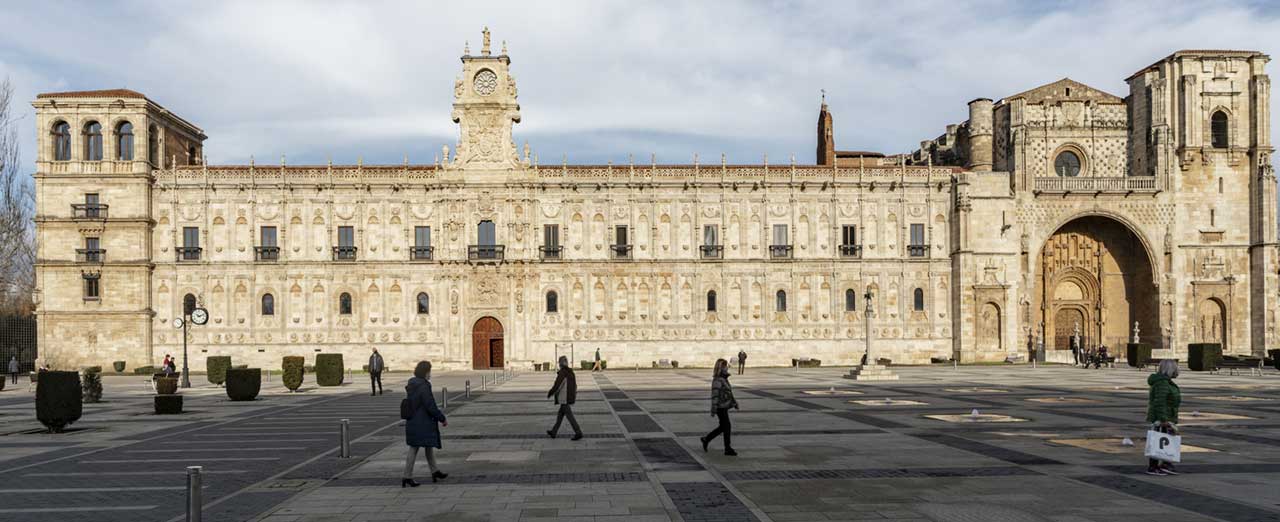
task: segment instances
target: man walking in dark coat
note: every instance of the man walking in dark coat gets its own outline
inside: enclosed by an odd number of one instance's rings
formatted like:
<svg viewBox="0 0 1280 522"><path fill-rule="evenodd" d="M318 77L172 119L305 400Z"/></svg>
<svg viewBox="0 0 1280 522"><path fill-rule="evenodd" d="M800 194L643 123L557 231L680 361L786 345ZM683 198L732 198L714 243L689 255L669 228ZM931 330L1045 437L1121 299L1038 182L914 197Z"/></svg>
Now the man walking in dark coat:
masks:
<svg viewBox="0 0 1280 522"><path fill-rule="evenodd" d="M738 374L741 375L744 373L745 366L745 362L747 358L747 355L743 349L740 350L737 356L738 362Z"/></svg>
<svg viewBox="0 0 1280 522"><path fill-rule="evenodd" d="M559 407L555 424L547 433L551 438L555 438L562 421L567 418L570 425L574 430L575 434L571 440L577 441L583 438L582 432L573 414L571 406L576 400L576 394L577 388L575 375L566 356L562 356L557 360L560 367L555 381L547 396L549 398L554 398Z"/></svg>
<svg viewBox="0 0 1280 522"><path fill-rule="evenodd" d="M381 374L384 368L384 362L382 357L375 347L372 350L372 354L369 359L368 369L371 379L371 395L382 395L382 389Z"/></svg>

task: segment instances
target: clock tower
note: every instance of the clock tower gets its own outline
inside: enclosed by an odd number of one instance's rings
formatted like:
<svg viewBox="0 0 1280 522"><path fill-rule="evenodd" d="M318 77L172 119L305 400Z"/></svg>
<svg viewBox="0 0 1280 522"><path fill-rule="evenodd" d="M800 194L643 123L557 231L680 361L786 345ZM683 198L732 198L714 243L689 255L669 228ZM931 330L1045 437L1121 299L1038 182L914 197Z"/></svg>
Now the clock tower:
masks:
<svg viewBox="0 0 1280 522"><path fill-rule="evenodd" d="M491 54L489 31L487 27L483 31L483 42L479 55L471 55L469 45L464 49L462 72L455 81L455 99L451 116L453 121L460 125L460 135L454 156L450 158L446 147L443 166L452 169L506 170L523 168L528 161L522 162L513 141L513 124L521 121L515 82L509 71L510 62L504 41L500 55Z"/></svg>

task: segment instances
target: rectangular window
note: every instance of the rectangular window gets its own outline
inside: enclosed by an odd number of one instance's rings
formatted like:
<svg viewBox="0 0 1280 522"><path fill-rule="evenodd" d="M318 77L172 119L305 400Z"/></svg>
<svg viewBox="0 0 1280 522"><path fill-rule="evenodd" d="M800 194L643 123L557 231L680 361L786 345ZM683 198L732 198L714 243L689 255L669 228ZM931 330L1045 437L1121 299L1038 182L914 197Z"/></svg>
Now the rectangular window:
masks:
<svg viewBox="0 0 1280 522"><path fill-rule="evenodd" d="M718 229L718 225L704 225L703 244L709 246L714 246L719 245Z"/></svg>
<svg viewBox="0 0 1280 522"><path fill-rule="evenodd" d="M909 255L912 257L923 257L926 251L924 225L922 224L910 224L910 236Z"/></svg>
<svg viewBox="0 0 1280 522"><path fill-rule="evenodd" d="M100 299L99 275L94 274L83 274L84 288L84 300L96 300Z"/></svg>
<svg viewBox="0 0 1280 522"><path fill-rule="evenodd" d="M431 247L431 228L428 226L416 226L414 230L414 246L420 248Z"/></svg>
<svg viewBox="0 0 1280 522"><path fill-rule="evenodd" d="M556 248L560 246L559 237L559 226L556 224L548 224L544 226L544 231L543 246L550 248Z"/></svg>
<svg viewBox="0 0 1280 522"><path fill-rule="evenodd" d="M619 225L615 227L615 236L616 240L615 244L620 245L628 245L628 227L624 225Z"/></svg>
<svg viewBox="0 0 1280 522"><path fill-rule="evenodd" d="M340 226L338 229L338 247L354 247L354 231L352 226Z"/></svg>
<svg viewBox="0 0 1280 522"><path fill-rule="evenodd" d="M91 206L95 206L99 204L99 194L95 193L86 193L85 196L85 204Z"/></svg>
<svg viewBox="0 0 1280 522"><path fill-rule="evenodd" d="M104 253L100 248L100 240L96 237L86 237L84 241L84 247L82 251L82 261L87 262L101 262Z"/></svg>
<svg viewBox="0 0 1280 522"><path fill-rule="evenodd" d="M190 249L199 248L199 231L198 227L183 227L183 247Z"/></svg>
<svg viewBox="0 0 1280 522"><path fill-rule="evenodd" d="M267 247L277 247L277 228L274 226L263 226L260 230L260 246Z"/></svg>
<svg viewBox="0 0 1280 522"><path fill-rule="evenodd" d="M480 222L478 225L478 244L484 246L489 246L496 245L496 228L493 221L486 220Z"/></svg>
<svg viewBox="0 0 1280 522"><path fill-rule="evenodd" d="M782 224L775 224L773 227L773 245L780 246L788 245L788 225Z"/></svg>
<svg viewBox="0 0 1280 522"><path fill-rule="evenodd" d="M856 225L842 225L842 233L841 246L851 246L857 244L856 231Z"/></svg>

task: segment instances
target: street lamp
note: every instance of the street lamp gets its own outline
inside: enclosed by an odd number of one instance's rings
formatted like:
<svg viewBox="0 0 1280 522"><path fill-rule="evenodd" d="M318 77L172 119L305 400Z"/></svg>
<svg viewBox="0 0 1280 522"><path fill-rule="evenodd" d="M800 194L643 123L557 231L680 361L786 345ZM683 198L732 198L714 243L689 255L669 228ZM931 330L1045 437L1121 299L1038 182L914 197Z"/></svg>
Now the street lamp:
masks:
<svg viewBox="0 0 1280 522"><path fill-rule="evenodd" d="M207 323L208 317L208 313L206 309L196 307L191 310L186 318L176 318L173 323L175 328L181 328L183 331L183 364L181 388L191 388L189 375L188 356L188 334L190 324L203 325Z"/></svg>
<svg viewBox="0 0 1280 522"><path fill-rule="evenodd" d="M864 364L869 365L875 365L876 361L873 359L872 350L872 327L871 322L873 315L873 295L869 290L864 293L865 307L864 305L865 327L865 339L866 359Z"/></svg>

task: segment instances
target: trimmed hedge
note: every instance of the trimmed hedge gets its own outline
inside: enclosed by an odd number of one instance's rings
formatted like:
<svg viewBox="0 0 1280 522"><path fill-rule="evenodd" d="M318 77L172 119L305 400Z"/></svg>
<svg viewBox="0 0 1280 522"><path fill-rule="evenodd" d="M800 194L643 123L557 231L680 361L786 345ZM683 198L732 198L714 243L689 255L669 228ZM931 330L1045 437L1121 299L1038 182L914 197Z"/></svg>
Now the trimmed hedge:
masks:
<svg viewBox="0 0 1280 522"><path fill-rule="evenodd" d="M226 369L226 392L231 401L251 401L257 397L261 388L261 370L254 368L243 369L239 368Z"/></svg>
<svg viewBox="0 0 1280 522"><path fill-rule="evenodd" d="M594 360L584 360L580 361L581 365L581 369L586 370L590 370L594 368ZM601 369L607 369L607 361L603 359L599 362L601 362Z"/></svg>
<svg viewBox="0 0 1280 522"><path fill-rule="evenodd" d="M178 385L178 378L174 377L156 377L154 380L156 392L161 395L173 395L177 393Z"/></svg>
<svg viewBox="0 0 1280 522"><path fill-rule="evenodd" d="M232 366L232 368L237 369L247 369L249 366L246 364L242 365L236 365Z"/></svg>
<svg viewBox="0 0 1280 522"><path fill-rule="evenodd" d="M315 355L315 371L316 381L319 386L338 386L343 384L344 374L343 358L342 354L322 354Z"/></svg>
<svg viewBox="0 0 1280 522"><path fill-rule="evenodd" d="M171 414L179 414L183 412L183 395L156 395L154 398L154 411L156 415Z"/></svg>
<svg viewBox="0 0 1280 522"><path fill-rule="evenodd" d="M282 379L284 386L291 391L295 391L302 385L304 378L304 374L305 358L301 356L285 356L282 361Z"/></svg>
<svg viewBox="0 0 1280 522"><path fill-rule="evenodd" d="M100 371L97 372L85 370L81 384L82 401L85 403L96 403L100 401L103 393L102 377Z"/></svg>
<svg viewBox="0 0 1280 522"><path fill-rule="evenodd" d="M116 373L124 373L126 366L126 361L113 361L113 368Z"/></svg>
<svg viewBox="0 0 1280 522"><path fill-rule="evenodd" d="M37 419L49 429L51 433L61 433L63 429L81 418L83 410L80 377L79 372L67 371L46 371L40 373L37 381L36 398Z"/></svg>
<svg viewBox="0 0 1280 522"><path fill-rule="evenodd" d="M102 366L88 366L83 368L82 366L81 371L85 373L102 373Z"/></svg>
<svg viewBox="0 0 1280 522"><path fill-rule="evenodd" d="M207 356L207 378L210 383L217 385L221 385L225 383L227 370L231 368L232 364L230 356Z"/></svg>
<svg viewBox="0 0 1280 522"><path fill-rule="evenodd" d="M1216 343L1193 343L1188 345L1188 368L1194 371L1210 371L1215 370L1220 366L1222 359L1222 352L1221 345Z"/></svg>
<svg viewBox="0 0 1280 522"><path fill-rule="evenodd" d="M157 368L154 366L147 365L149 366L141 366L134 369L132 373L139 375L153 375L157 372Z"/></svg>
<svg viewBox="0 0 1280 522"><path fill-rule="evenodd" d="M1126 354L1127 364L1132 367L1143 368L1147 366L1151 359L1152 350L1150 344L1140 343L1128 343L1126 349Z"/></svg>

